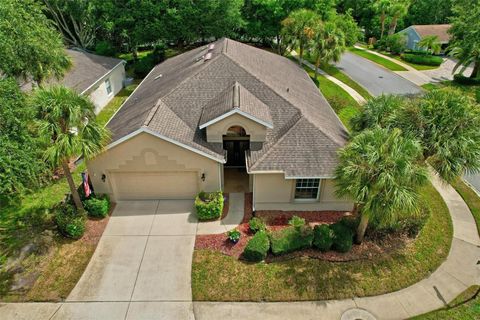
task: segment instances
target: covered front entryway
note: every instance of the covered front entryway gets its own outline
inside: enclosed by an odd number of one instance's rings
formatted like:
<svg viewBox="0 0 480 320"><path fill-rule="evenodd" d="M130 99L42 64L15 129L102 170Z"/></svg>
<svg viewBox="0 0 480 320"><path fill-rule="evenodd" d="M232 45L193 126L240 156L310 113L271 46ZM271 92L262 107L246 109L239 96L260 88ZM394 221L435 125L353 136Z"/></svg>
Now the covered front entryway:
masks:
<svg viewBox="0 0 480 320"><path fill-rule="evenodd" d="M199 190L198 174L194 171L172 171L170 172L116 172L112 174L114 197L118 200L141 200L164 199L194 199Z"/></svg>
<svg viewBox="0 0 480 320"><path fill-rule="evenodd" d="M228 129L227 134L223 136L223 147L227 154L227 161L224 166L226 168L245 168L246 166L245 158L246 156L245 152L250 149L250 137L246 133L245 129L239 126L233 126Z"/></svg>

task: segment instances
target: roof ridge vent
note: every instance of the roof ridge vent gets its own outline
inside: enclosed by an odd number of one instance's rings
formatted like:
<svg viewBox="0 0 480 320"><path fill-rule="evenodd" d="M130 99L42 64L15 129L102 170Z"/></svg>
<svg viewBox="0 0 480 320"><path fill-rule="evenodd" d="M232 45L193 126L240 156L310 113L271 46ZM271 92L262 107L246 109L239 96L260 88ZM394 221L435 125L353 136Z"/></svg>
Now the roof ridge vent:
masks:
<svg viewBox="0 0 480 320"><path fill-rule="evenodd" d="M213 43L208 46L208 50L209 52L213 50L215 48L215 44Z"/></svg>
<svg viewBox="0 0 480 320"><path fill-rule="evenodd" d="M233 108L239 108L240 106L240 87L238 82L235 82L233 89Z"/></svg>
<svg viewBox="0 0 480 320"><path fill-rule="evenodd" d="M211 60L212 58L212 54L213 53L209 52L205 54L203 58L205 62L206 61Z"/></svg>

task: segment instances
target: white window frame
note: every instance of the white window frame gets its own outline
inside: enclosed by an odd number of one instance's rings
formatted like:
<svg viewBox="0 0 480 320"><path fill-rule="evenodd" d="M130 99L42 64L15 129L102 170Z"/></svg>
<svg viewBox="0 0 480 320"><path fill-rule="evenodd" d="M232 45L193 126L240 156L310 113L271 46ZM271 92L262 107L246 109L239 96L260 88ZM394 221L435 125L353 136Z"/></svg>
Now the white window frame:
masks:
<svg viewBox="0 0 480 320"><path fill-rule="evenodd" d="M113 87L112 89L110 78L108 78L104 81L105 83L105 84L107 95L109 95L113 94Z"/></svg>
<svg viewBox="0 0 480 320"><path fill-rule="evenodd" d="M321 189L322 185L322 179L318 178L297 178L299 179L295 179L293 191L293 198L295 202L315 202L319 200L320 196ZM318 184L316 197L314 198L296 198L297 182L300 180L318 180ZM308 188L310 189L311 187L300 187L300 189L303 188L307 189Z"/></svg>

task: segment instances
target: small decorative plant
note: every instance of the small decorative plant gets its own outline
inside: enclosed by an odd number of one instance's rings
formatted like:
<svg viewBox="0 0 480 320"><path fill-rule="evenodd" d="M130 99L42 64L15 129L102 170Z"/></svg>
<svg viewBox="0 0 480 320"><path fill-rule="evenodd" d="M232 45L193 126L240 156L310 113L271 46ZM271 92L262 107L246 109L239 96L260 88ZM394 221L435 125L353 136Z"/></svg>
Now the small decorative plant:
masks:
<svg viewBox="0 0 480 320"><path fill-rule="evenodd" d="M253 217L249 222L249 228L251 232L255 234L256 233L260 231L266 231L266 227L265 222L261 219L257 217Z"/></svg>
<svg viewBox="0 0 480 320"><path fill-rule="evenodd" d="M293 216L289 221L288 223L295 228L298 229L303 226L305 225L305 219L301 218L297 216Z"/></svg>
<svg viewBox="0 0 480 320"><path fill-rule="evenodd" d="M241 233L236 229L226 232L229 239L232 243L237 243L239 240L241 236Z"/></svg>

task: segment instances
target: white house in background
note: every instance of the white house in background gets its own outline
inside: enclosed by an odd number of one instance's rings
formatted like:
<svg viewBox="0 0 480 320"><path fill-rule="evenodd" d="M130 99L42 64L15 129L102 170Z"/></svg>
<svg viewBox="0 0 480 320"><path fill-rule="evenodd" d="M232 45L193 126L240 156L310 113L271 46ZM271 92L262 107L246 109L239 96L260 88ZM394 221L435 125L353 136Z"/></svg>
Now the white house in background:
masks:
<svg viewBox="0 0 480 320"><path fill-rule="evenodd" d="M99 113L110 101L125 85L125 61L120 59L92 54L79 49L67 49L65 53L70 57L72 65L62 79L51 79L46 81L47 84L60 84L73 89L79 93L88 96L95 105L95 113ZM32 84L30 81L21 85L23 91L27 91L31 90Z"/></svg>
<svg viewBox="0 0 480 320"><path fill-rule="evenodd" d="M96 55L77 49L67 49L67 54L71 57L72 66L67 72L64 77L60 82L66 86L72 88L81 94L89 96L95 107L95 112L99 113L108 102L124 87L125 81L125 61L115 58Z"/></svg>

